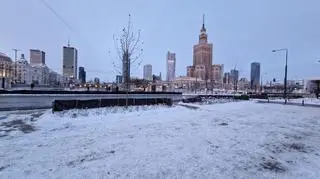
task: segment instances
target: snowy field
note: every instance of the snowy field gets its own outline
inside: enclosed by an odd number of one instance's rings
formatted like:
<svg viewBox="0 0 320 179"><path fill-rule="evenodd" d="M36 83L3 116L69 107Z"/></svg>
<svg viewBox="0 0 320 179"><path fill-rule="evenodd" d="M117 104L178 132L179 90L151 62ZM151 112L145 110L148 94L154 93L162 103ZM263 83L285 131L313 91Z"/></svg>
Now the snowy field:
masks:
<svg viewBox="0 0 320 179"><path fill-rule="evenodd" d="M149 179L156 178L258 178L320 178L320 109L295 106L289 106L274 104L261 104L248 101L208 105L191 105L199 108L190 108L182 106L166 107L167 106L131 107L127 110L120 108L98 109L92 109L85 111L72 111L52 114L50 110L13 113L0 113L0 178L145 178Z"/></svg>
<svg viewBox="0 0 320 179"><path fill-rule="evenodd" d="M296 105L303 105L303 104L307 106L319 107L320 109L320 99L314 98L300 98L296 99L289 99L287 102L287 104ZM284 104L285 102L285 100L283 99L270 99L270 102L272 102L280 104ZM262 101L267 102L268 100L255 99L252 101Z"/></svg>
<svg viewBox="0 0 320 179"><path fill-rule="evenodd" d="M315 104L320 105L320 99L314 98L302 98L298 99L290 99L289 102L300 104L302 104L302 102L303 100L305 104ZM282 101L284 101L283 99Z"/></svg>

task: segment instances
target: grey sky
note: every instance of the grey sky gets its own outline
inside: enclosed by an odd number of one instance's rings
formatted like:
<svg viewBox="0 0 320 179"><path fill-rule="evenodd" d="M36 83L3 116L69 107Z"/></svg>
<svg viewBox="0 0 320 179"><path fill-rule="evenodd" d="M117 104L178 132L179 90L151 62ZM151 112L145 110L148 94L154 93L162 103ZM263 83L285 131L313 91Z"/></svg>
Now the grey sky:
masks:
<svg viewBox="0 0 320 179"><path fill-rule="evenodd" d="M90 79L98 75L102 80L115 80L116 73L112 68L112 60L107 52L111 51L111 57L115 55L114 43L112 38L114 33L119 33L128 20L128 13L131 13L134 27L142 30L142 37L144 44L143 64L152 64L154 73L162 72L165 76L165 57L168 50L176 53L177 61L177 76L186 74L186 66L192 64L192 46L197 43L202 21L202 14L206 13L206 26L210 42L214 44L213 63L225 64L225 71L228 71L236 65L240 70L240 76L250 77L250 62L256 61L261 62L262 73L268 72L263 78L270 79L274 77L283 81L284 61L284 53L271 53L272 49L289 47L289 59L288 72L289 78L305 78L315 76L320 76L320 64L315 63L320 59L320 0L196 0L163 0L159 1L153 0L119 0L115 1L103 0L46 0L70 25L73 29L72 31L64 24L38 0L1 0L0 5L1 9L0 22L0 51L13 57L12 48L18 48L29 57L29 48L35 48L43 50L47 53L46 60L48 66L56 71L61 72L62 64L62 46L67 44L68 36L72 45L79 50L79 66L84 66ZM132 76L142 76L142 67L136 67L132 71Z"/></svg>

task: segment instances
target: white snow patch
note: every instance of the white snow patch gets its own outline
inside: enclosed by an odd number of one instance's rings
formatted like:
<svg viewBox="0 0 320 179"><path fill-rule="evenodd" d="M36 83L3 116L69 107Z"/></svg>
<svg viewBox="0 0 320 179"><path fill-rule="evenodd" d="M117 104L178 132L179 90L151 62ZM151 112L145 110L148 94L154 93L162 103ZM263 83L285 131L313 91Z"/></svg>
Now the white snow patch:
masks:
<svg viewBox="0 0 320 179"><path fill-rule="evenodd" d="M320 178L320 172L320 138L319 123L320 111L316 108L308 108L270 104L261 104L249 102L243 102L208 105L199 105L199 110L193 110L180 106L171 107L157 106L130 107L126 111L122 108L110 108L83 110L76 110L60 113L46 113L35 122L37 130L31 133L0 138L0 178Z"/></svg>

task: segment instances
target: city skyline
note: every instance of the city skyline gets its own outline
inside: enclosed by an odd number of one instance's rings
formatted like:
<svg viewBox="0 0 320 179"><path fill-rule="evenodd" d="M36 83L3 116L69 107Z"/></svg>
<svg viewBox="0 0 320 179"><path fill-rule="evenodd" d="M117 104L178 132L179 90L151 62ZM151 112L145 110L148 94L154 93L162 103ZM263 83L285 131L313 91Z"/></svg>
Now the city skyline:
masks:
<svg viewBox="0 0 320 179"><path fill-rule="evenodd" d="M237 63L241 76L250 77L250 62L259 61L263 66L262 71L269 71L266 80L274 78L283 80L284 72L284 54L272 54L271 50L277 48L289 48L288 79L305 78L318 76L319 65L314 65L320 55L318 49L320 49L318 32L320 25L316 18L320 14L316 8L319 3L314 0L305 3L297 1L289 1L279 2L274 0L258 2L251 0L230 3L226 2L208 1L182 3L178 1L167 7L165 2L150 3L145 0L137 3L127 2L122 12L115 11L122 3L114 3L110 9L105 2L88 3L84 2L76 3L72 1L66 2L74 7L71 11L63 2L55 1L49 3L71 27L70 29L58 19L41 3L37 1L27 2L19 1L15 0L2 3L4 12L9 12L15 9L16 13L12 16L1 16L0 21L7 25L0 30L0 37L5 43L0 45L0 51L8 55L14 60L11 48L28 49L37 48L46 52L46 64L57 72L62 72L61 66L62 62L61 48L68 37L80 51L79 64L86 67L90 79L97 76L106 81L114 81L115 74L108 56L105 52L109 50L114 52L112 34L117 33L126 22L128 13L131 13L134 26L142 30L141 34L144 41L143 63L151 64L155 67L154 71L165 72L164 53L169 49L177 53L180 59L177 63L176 76L185 75L185 68L192 60L192 46L197 40L194 34L198 33L202 13L206 14L206 26L210 30L209 34L211 41L214 45L214 63L223 64L225 69L231 69ZM43 21L47 21L48 25L40 29L34 25L34 17L39 17ZM141 76L143 65L132 71L132 76ZM140 12L134 9L145 3L146 10ZM84 9L92 14L85 18L81 18ZM168 16L163 16L161 12L163 8L168 10ZM38 11L25 13L24 9L34 9ZM153 19L159 19L158 23L148 23ZM181 8L177 13L176 8L181 6ZM188 13L192 8L194 13ZM148 18L145 14L152 14ZM249 11L243 11L246 7ZM269 13L272 8L273 14ZM109 17L118 17L113 19Z"/></svg>

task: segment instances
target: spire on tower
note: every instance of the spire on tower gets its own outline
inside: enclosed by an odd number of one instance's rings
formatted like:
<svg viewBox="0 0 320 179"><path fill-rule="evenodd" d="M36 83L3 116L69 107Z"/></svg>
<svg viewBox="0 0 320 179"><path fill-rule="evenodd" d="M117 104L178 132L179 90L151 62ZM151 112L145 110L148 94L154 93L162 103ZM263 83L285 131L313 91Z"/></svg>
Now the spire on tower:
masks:
<svg viewBox="0 0 320 179"><path fill-rule="evenodd" d="M205 32L206 31L205 24L205 14L203 14L203 22L201 32Z"/></svg>
<svg viewBox="0 0 320 179"><path fill-rule="evenodd" d="M68 36L68 42L67 46L70 47L70 41Z"/></svg>
<svg viewBox="0 0 320 179"><path fill-rule="evenodd" d="M202 18L203 22L199 37L199 42L202 43L206 43L207 41L207 35L205 25L205 14L203 14L203 20Z"/></svg>

